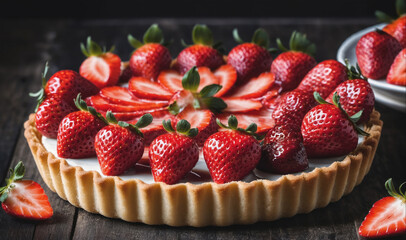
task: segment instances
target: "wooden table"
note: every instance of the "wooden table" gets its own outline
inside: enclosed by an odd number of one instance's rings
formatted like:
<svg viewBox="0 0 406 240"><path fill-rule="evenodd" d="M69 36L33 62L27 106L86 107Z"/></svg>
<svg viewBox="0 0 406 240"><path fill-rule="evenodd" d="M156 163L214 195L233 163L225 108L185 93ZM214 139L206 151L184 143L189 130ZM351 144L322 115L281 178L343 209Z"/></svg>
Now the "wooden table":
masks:
<svg viewBox="0 0 406 240"><path fill-rule="evenodd" d="M127 41L128 33L140 38L149 25L155 22L159 23L165 34L166 38L175 40L170 49L174 57L182 49L180 39L191 42L190 30L195 23L204 23L210 26L216 39L222 41L227 52L235 45L231 32L237 26L243 39L249 40L256 27L263 27L269 32L274 48L276 37L282 38L283 42L287 42L292 31L296 30L307 33L309 39L318 45L316 60L335 59L337 50L342 42L353 33L376 23L375 19L247 19L171 19L97 20L29 20L9 19L0 21L0 57L0 179L3 185L8 173L8 168L21 160L26 166L26 178L35 180L43 186L54 210L54 215L50 220L37 222L15 219L0 211L0 239L145 239L334 239L359 239L357 232L361 222L374 202L387 195L383 182L392 177L397 185L406 180L406 149L406 114L392 110L376 102L376 109L381 112L384 125L382 135L371 170L360 185L350 194L324 208L315 210L313 212L271 222L262 222L246 226L214 227L197 228L185 227L151 226L139 223L130 223L115 219L111 219L76 208L48 189L39 174L23 134L23 123L34 110L35 102L27 93L37 91L41 85L41 73L47 60L50 64L50 74L62 69L77 69L84 58L79 47L80 42L84 42L87 36L108 47L116 44L116 51L123 60L128 60L132 48Z"/></svg>

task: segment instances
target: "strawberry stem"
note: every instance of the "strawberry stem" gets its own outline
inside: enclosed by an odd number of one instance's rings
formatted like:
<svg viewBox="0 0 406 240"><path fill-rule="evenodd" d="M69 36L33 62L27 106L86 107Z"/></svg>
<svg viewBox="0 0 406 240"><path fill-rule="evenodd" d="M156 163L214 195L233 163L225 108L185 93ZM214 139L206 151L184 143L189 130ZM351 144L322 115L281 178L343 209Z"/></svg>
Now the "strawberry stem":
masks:
<svg viewBox="0 0 406 240"><path fill-rule="evenodd" d="M46 76L48 72L49 66L47 61L45 64L44 70L42 74L42 86L40 90L34 93L29 93L29 96L37 98L37 104L35 108L35 113L38 109L39 105L43 102L46 97L45 92L45 87L47 82L46 77Z"/></svg>
<svg viewBox="0 0 406 240"><path fill-rule="evenodd" d="M25 167L21 160L19 161L16 166L12 170L10 167L10 176L6 181L6 186L1 187L0 190L0 202L4 202L7 199L9 191L15 186L11 183L15 183L14 182L22 179L25 173Z"/></svg>
<svg viewBox="0 0 406 240"><path fill-rule="evenodd" d="M109 125L110 121L102 116L102 114L101 114L95 110L96 109L92 107L87 105L85 101L81 98L81 93L78 93L78 94L75 100L74 98L74 103L77 108L81 111L89 112L91 114L102 121L107 125ZM106 118L108 114L109 116L109 111L111 115L111 113L109 110L106 114Z"/></svg>
<svg viewBox="0 0 406 240"><path fill-rule="evenodd" d="M238 127L238 119L235 117L236 116L231 114L228 119L228 125L223 124L217 117L216 122L221 128L232 130L239 131L247 134L252 136L256 139L258 140L262 140L265 136L266 135L260 135L256 133L257 129L257 125L254 123L252 123L245 129Z"/></svg>

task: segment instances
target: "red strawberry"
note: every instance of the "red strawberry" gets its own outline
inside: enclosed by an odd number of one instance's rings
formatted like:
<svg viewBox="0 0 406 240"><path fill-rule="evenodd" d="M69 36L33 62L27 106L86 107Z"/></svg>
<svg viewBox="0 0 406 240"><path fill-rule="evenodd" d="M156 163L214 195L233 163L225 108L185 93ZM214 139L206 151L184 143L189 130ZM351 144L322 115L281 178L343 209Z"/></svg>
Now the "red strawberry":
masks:
<svg viewBox="0 0 406 240"><path fill-rule="evenodd" d="M256 138L259 138L256 132L256 124L251 124L246 129L238 128L238 122L235 116L231 115L228 120L228 126L223 125L219 120L218 123L221 127L227 130L217 132L209 137L204 144L203 149L203 155L213 181L217 183L225 183L240 180L246 176L255 168L259 161L261 156L261 146Z"/></svg>
<svg viewBox="0 0 406 240"><path fill-rule="evenodd" d="M241 44L235 47L229 52L227 60L228 64L230 64L236 69L238 77L237 80L237 84L241 84L244 83L250 79L256 77L263 72L269 71L272 61L272 57L268 51L269 44L269 40L268 35L263 29L257 29L253 36L252 42L248 43L244 43L238 35L237 29L235 29L233 33L234 39Z"/></svg>
<svg viewBox="0 0 406 240"><path fill-rule="evenodd" d="M129 64L131 69L134 76L140 76L151 80L155 80L158 76L159 72L170 67L172 59L171 55L169 51L165 45L163 35L161 30L157 24L152 24L145 33L143 37L143 42L136 39L131 35L128 36L128 39L131 45L136 49L133 53L130 60Z"/></svg>
<svg viewBox="0 0 406 240"><path fill-rule="evenodd" d="M400 52L402 48L399 42L393 37L387 33L380 30L376 30L363 35L357 43L356 48L356 55L359 66L363 75L368 78L375 79L380 79L385 78L389 71L390 67L394 60L397 54Z"/></svg>
<svg viewBox="0 0 406 240"><path fill-rule="evenodd" d="M119 83L124 83L128 82L133 75L132 71L129 65L129 64L128 60L127 62L121 62L121 72L119 80Z"/></svg>
<svg viewBox="0 0 406 240"><path fill-rule="evenodd" d="M160 111L152 112L150 113L153 117L152 123L147 126L139 130L143 133L144 137L144 145L150 145L153 140L157 137L161 135L166 133L166 132L162 125L162 121L166 119L171 118L172 116L167 110L164 110ZM141 116L140 114L140 117L138 117L134 119L128 120L128 123L132 124L136 124ZM119 118L116 113L115 115L117 119Z"/></svg>
<svg viewBox="0 0 406 240"><path fill-rule="evenodd" d="M304 145L307 153L310 158L315 157L330 157L346 155L356 148L358 141L358 136L357 132L367 135L353 123L358 121L358 119L362 113L362 111L358 113L350 118L346 112L341 107L339 101L339 97L336 93L333 99L334 105L323 100L316 91L315 98L320 104L311 109L305 116L302 123L301 129Z"/></svg>
<svg viewBox="0 0 406 240"><path fill-rule="evenodd" d="M149 125L152 121L152 117L150 114L146 114L134 125L119 121L118 123L114 116L109 111L107 118L112 125L109 125L101 129L95 136L95 148L100 167L103 174L109 176L116 176L123 173L138 162L141 158L144 152L143 135L139 129Z"/></svg>
<svg viewBox="0 0 406 240"><path fill-rule="evenodd" d="M406 48L403 49L403 50L399 52L391 66L391 67L387 76L387 81L388 83L397 85L406 86Z"/></svg>
<svg viewBox="0 0 406 240"><path fill-rule="evenodd" d="M187 47L181 51L177 57L176 67L181 74L184 74L188 71L195 66L197 67L204 66L214 70L224 64L224 60L222 55L217 48L218 48L218 44L214 44L211 30L205 25L196 24L193 29L192 34L193 45Z"/></svg>
<svg viewBox="0 0 406 240"><path fill-rule="evenodd" d="M392 178L386 181L385 186L391 197L385 197L375 202L359 228L359 235L363 237L372 238L382 238L386 237L399 236L406 233L406 192L402 192L402 188L405 184L404 182L399 188L399 194L396 190L392 182Z"/></svg>
<svg viewBox="0 0 406 240"><path fill-rule="evenodd" d="M253 98L257 98L262 96L271 88L275 81L274 75L275 74L267 72L263 72L265 73L261 73L258 77L250 79L248 82L233 89L231 92L227 94L227 97L238 98L248 99Z"/></svg>
<svg viewBox="0 0 406 240"><path fill-rule="evenodd" d="M42 220L51 218L53 215L53 210L43 188L37 183L31 180L22 180L25 172L25 168L22 162L19 162L14 169L10 169L10 177L6 181L7 185L0 188L0 200L2 203L2 207L7 214L20 218L35 220Z"/></svg>
<svg viewBox="0 0 406 240"><path fill-rule="evenodd" d="M199 158L199 148L194 139L198 132L197 128L189 128L192 126L185 120L180 120L176 125L176 132L172 127L170 120L166 121L163 121L164 128L169 132L156 138L151 144L149 148L149 155L151 171L156 182L163 182L167 184L174 184L178 182L189 172L191 171L196 164Z"/></svg>
<svg viewBox="0 0 406 240"><path fill-rule="evenodd" d="M129 82L129 86L128 87L131 92L136 96L140 98L152 99L163 100L168 100L174 95L160 84L156 82L153 82L146 78L142 77L132 77Z"/></svg>
<svg viewBox="0 0 406 240"><path fill-rule="evenodd" d="M316 46L306 39L306 35L294 31L291 36L290 41L290 50L283 46L280 39L277 39L278 46L283 52L276 57L273 61L271 66L270 71L275 74L275 80L277 84L281 86L282 91L287 91L295 89L310 70L317 65L317 63L313 56L316 50Z"/></svg>
<svg viewBox="0 0 406 240"><path fill-rule="evenodd" d="M280 93L280 88L278 85L274 84L269 91L262 96L261 101L263 105L264 106L268 109L270 110L274 110L277 106L282 96L288 92Z"/></svg>
<svg viewBox="0 0 406 240"><path fill-rule="evenodd" d="M227 106L224 110L225 112L236 113L243 113L252 111L256 111L261 109L263 105L260 101L251 99L235 98L223 98L223 100Z"/></svg>
<svg viewBox="0 0 406 240"><path fill-rule="evenodd" d="M110 51L106 52L96 43L88 36L87 43L87 47L82 42L81 49L84 55L87 57L82 63L79 70L80 75L87 79L100 89L107 86L111 86L116 85L119 79L121 72L121 61L120 57L112 52L114 48L113 46Z"/></svg>
<svg viewBox="0 0 406 240"><path fill-rule="evenodd" d="M383 28L383 32L384 31L391 35L398 40L401 44L403 48L406 48L406 9L406 5L404 0L397 0L396 3L396 11L398 15L397 19L393 19L392 17L385 13L380 11L376 11L375 14L379 21L389 23Z"/></svg>
<svg viewBox="0 0 406 240"><path fill-rule="evenodd" d="M96 156L96 153L94 147L94 140L95 136L99 130L109 123L98 113L92 107L88 107L84 100L78 94L75 104L79 110L71 113L64 117L59 126L57 137L57 153L59 157L66 158L84 158Z"/></svg>
<svg viewBox="0 0 406 240"><path fill-rule="evenodd" d="M299 129L296 128L291 125L277 125L268 132L263 142L262 148L263 150L261 160L258 165L257 168L263 171L281 174L288 174L302 171L308 168L308 160L302 137Z"/></svg>
<svg viewBox="0 0 406 240"><path fill-rule="evenodd" d="M60 123L65 116L72 112L76 111L77 109L69 104L58 95L53 95L46 97L38 107L36 111L35 120L36 127L39 132L44 136L50 138L56 139L58 130Z"/></svg>
<svg viewBox="0 0 406 240"><path fill-rule="evenodd" d="M357 123L366 123L369 119L374 107L375 97L372 89L366 78L357 70L354 67L348 66L349 76L349 80L345 81L336 87L336 88L329 96L326 100L328 102L333 103L333 99L335 92L339 95L342 108L351 116L362 110L363 110L361 118L359 119Z"/></svg>
<svg viewBox="0 0 406 240"><path fill-rule="evenodd" d="M216 69L214 73L214 76L216 76L218 80L218 84L222 87L219 92L218 92L213 96L217 97L220 97L226 94L234 85L237 79L237 73L234 67L229 64L225 64Z"/></svg>
<svg viewBox="0 0 406 240"><path fill-rule="evenodd" d="M306 91L312 94L316 91L320 94L322 98L326 98L339 84L347 79L347 70L345 66L341 63L335 60L325 60L318 64L308 72L301 82L297 88L299 90Z"/></svg>

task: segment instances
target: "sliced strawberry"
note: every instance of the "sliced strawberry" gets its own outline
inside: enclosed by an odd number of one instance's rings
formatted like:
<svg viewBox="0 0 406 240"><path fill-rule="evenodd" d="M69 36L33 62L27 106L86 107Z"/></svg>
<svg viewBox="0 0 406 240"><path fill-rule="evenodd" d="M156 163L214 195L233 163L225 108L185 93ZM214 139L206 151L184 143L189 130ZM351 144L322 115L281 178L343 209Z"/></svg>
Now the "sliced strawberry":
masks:
<svg viewBox="0 0 406 240"><path fill-rule="evenodd" d="M99 95L95 95L87 99L87 103L92 106L97 110L103 111L122 112L130 112L148 110L165 107L168 104L165 102L157 102L147 101L149 102L138 101L137 104L128 105L124 104L115 104L110 102L104 98Z"/></svg>
<svg viewBox="0 0 406 240"><path fill-rule="evenodd" d="M22 180L25 170L24 165L20 161L14 169L11 169L10 174L10 178L6 180L7 186L0 188L0 199L2 203L2 207L6 213L16 217L28 219L39 220L47 219L53 216L53 210L48 199L48 198L43 189L39 184L31 180Z"/></svg>
<svg viewBox="0 0 406 240"><path fill-rule="evenodd" d="M182 75L178 72L174 70L164 70L162 71L161 71L157 79L158 79L159 84L160 83L169 90L169 91L174 92L178 91L183 90L182 83Z"/></svg>
<svg viewBox="0 0 406 240"><path fill-rule="evenodd" d="M169 119L173 116L167 111L157 111L150 114L153 116L153 120L149 125L144 128L140 129L144 136L144 143L145 145L149 145L154 139L160 135L161 135L167 132L163 129L162 121L165 120ZM139 120L139 116L138 118L128 121L128 123L134 124Z"/></svg>
<svg viewBox="0 0 406 240"><path fill-rule="evenodd" d="M129 90L136 96L140 98L152 99L163 100L169 100L172 96L173 94L162 86L162 85L156 82L152 82L152 81L146 78L142 77L132 77L129 81Z"/></svg>
<svg viewBox="0 0 406 240"><path fill-rule="evenodd" d="M232 65L228 64L224 65L223 65L216 70L215 70L214 74L218 79L218 84L222 86L222 89L213 96L218 97L225 95L234 85L237 79L237 73L235 69Z"/></svg>
<svg viewBox="0 0 406 240"><path fill-rule="evenodd" d="M274 85L262 98L262 100L261 100L263 105L270 110L274 110L278 105L282 97L285 93L280 94L280 89L278 86Z"/></svg>
<svg viewBox="0 0 406 240"><path fill-rule="evenodd" d="M102 89L99 94L108 101L115 104L124 105L130 105L136 108L139 108L136 110L148 109L162 107L168 105L167 101L156 101L144 99L140 99L135 96L134 95L131 91L124 87L117 86L113 86L111 87L107 87ZM127 110L130 111L135 111L133 110Z"/></svg>
<svg viewBox="0 0 406 240"><path fill-rule="evenodd" d="M167 109L166 107L162 108L159 108L146 110L142 110L129 112L112 112L118 121L130 121L136 119L145 114L148 113L152 114L154 117L154 114L159 114L165 111L166 113ZM107 111L104 111L98 110L105 118L106 116Z"/></svg>
<svg viewBox="0 0 406 240"><path fill-rule="evenodd" d="M198 67L197 70L200 76L200 83L197 91L199 92L202 89L206 86L208 85L215 84L219 84L219 81L217 77L211 72L210 68L206 67Z"/></svg>
<svg viewBox="0 0 406 240"><path fill-rule="evenodd" d="M261 102L257 100L248 99L234 98L223 98L224 101L227 105L226 109L223 110L226 112L231 112L235 113L239 112L242 113L251 111L260 110L263 106Z"/></svg>
<svg viewBox="0 0 406 240"><path fill-rule="evenodd" d="M247 83L234 89L230 95L230 97L249 99L250 98L255 98L263 96L267 91L271 88L275 81L274 74L269 72L261 73L258 77L250 79Z"/></svg>

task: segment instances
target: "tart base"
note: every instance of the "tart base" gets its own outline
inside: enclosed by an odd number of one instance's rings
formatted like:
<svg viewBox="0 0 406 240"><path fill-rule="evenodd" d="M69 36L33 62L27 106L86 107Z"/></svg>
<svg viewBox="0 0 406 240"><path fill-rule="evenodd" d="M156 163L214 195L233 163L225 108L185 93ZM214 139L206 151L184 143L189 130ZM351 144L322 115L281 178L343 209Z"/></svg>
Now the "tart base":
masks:
<svg viewBox="0 0 406 240"><path fill-rule="evenodd" d="M97 213L110 218L118 218L130 222L140 222L153 225L164 224L172 226L225 226L235 224L250 224L260 221L270 221L286 217L290 217L300 213L307 213L317 208L321 208L351 192L356 185L360 184L364 177L369 171L379 142L383 123L380 119L380 113L374 110L369 121L365 126L364 130L370 134L359 146L342 161L336 162L327 167L317 168L307 173L285 175L274 181L259 179L248 183L239 181L225 184L218 184L211 182L201 184L181 183L173 185L169 185L162 183L154 183L148 184L138 179L124 180L118 177L104 177L95 171L84 171L81 167L69 165L66 160L58 158L46 150L41 141L41 135L35 127L35 114L31 114L24 125L25 130L24 134L32 153L39 172L47 186L65 200L69 201L73 205L92 213Z"/></svg>

